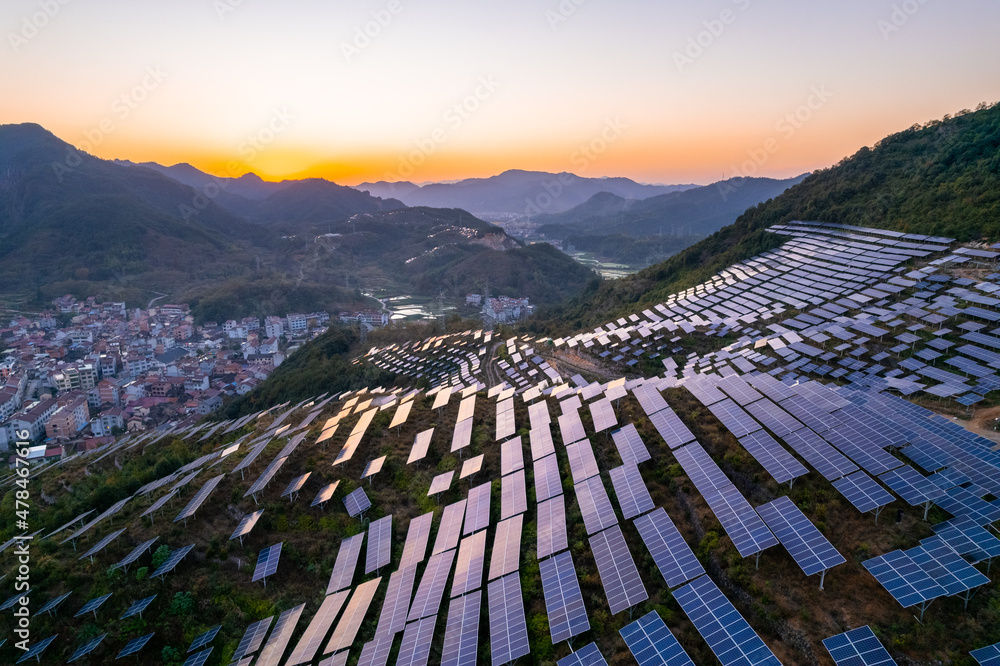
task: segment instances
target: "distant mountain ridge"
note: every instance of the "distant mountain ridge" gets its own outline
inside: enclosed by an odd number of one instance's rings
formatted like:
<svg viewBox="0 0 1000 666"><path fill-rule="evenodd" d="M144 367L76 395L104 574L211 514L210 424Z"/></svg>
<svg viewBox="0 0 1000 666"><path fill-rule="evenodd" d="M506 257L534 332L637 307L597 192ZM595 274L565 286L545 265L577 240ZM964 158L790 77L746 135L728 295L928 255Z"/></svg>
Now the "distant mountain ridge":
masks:
<svg viewBox="0 0 1000 666"><path fill-rule="evenodd" d="M697 187L692 184L668 185L645 185L624 177L606 178L588 178L565 172L558 173L518 170L509 170L492 177L467 179L452 183L434 183L418 186L410 182L388 183L384 182L359 184L356 189L370 192L374 196L393 196L408 205L464 209L474 213L506 213L529 217L541 214L562 212L583 203L598 193L606 192L628 199L641 199Z"/></svg>

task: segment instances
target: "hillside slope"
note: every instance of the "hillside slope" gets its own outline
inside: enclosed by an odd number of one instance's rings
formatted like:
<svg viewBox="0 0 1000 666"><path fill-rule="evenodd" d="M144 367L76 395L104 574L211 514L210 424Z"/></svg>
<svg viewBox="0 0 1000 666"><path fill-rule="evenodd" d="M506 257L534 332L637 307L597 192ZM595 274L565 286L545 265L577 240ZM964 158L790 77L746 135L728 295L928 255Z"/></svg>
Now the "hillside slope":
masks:
<svg viewBox="0 0 1000 666"><path fill-rule="evenodd" d="M874 147L864 147L836 165L814 173L779 196L747 210L736 222L663 262L624 279L589 285L586 292L557 308L541 313L529 326L535 331L559 332L598 324L615 314L635 310L635 304L656 304L673 293L705 280L720 269L783 243L787 239L765 231L771 225L794 220L814 220L897 230L912 233L951 237L966 241L984 239L995 241L1000 237L1000 103L903 130L878 142Z"/></svg>

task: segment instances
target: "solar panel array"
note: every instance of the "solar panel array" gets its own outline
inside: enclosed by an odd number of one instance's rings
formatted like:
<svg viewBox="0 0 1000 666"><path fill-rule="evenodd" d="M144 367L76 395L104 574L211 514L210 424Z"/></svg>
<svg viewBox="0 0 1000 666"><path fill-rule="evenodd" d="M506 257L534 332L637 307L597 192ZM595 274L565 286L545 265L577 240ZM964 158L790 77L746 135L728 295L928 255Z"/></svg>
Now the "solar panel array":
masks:
<svg viewBox="0 0 1000 666"><path fill-rule="evenodd" d="M858 470L833 482L832 485L856 508L863 513L870 511L878 511L886 505L894 501L893 496L885 490L863 471Z"/></svg>
<svg viewBox="0 0 1000 666"><path fill-rule="evenodd" d="M242 659L245 656L254 654L260 647L274 618L273 616L251 623L246 630L232 658L234 661Z"/></svg>
<svg viewBox="0 0 1000 666"><path fill-rule="evenodd" d="M500 519L503 520L519 513L524 513L527 509L527 504L524 469L501 478L501 508Z"/></svg>
<svg viewBox="0 0 1000 666"><path fill-rule="evenodd" d="M649 416L650 421L654 426L659 434L671 449L675 449L696 439L693 434L670 407L664 409Z"/></svg>
<svg viewBox="0 0 1000 666"><path fill-rule="evenodd" d="M88 601L73 617L75 618L88 613L95 613L96 617L96 611L112 596L112 592L107 594L97 597Z"/></svg>
<svg viewBox="0 0 1000 666"><path fill-rule="evenodd" d="M449 606L444 642L441 658L441 666L473 666L477 663L480 614L482 592L477 590L465 595L452 599Z"/></svg>
<svg viewBox="0 0 1000 666"><path fill-rule="evenodd" d="M706 575L698 578L673 592L674 597L723 666L737 665L772 666L781 666L780 662L710 578Z"/></svg>
<svg viewBox="0 0 1000 666"><path fill-rule="evenodd" d="M589 440L584 439L566 447L566 452L569 458L572 477L574 484L580 483L590 478L599 474L599 470L594 453L593 448Z"/></svg>
<svg viewBox="0 0 1000 666"><path fill-rule="evenodd" d="M567 656L557 661L557 666L607 666L607 663L595 643L591 642Z"/></svg>
<svg viewBox="0 0 1000 666"><path fill-rule="evenodd" d="M553 454L535 460L533 464L535 488L535 497L537 502L542 502L562 493L562 484L559 472L557 457Z"/></svg>
<svg viewBox="0 0 1000 666"><path fill-rule="evenodd" d="M173 522L185 520L194 515L197 510L201 506L226 474L220 474L206 481L185 507L180 512L175 518Z"/></svg>
<svg viewBox="0 0 1000 666"><path fill-rule="evenodd" d="M693 662L670 631L658 613L654 610L624 627L619 632L631 652L640 666L695 666Z"/></svg>
<svg viewBox="0 0 1000 666"><path fill-rule="evenodd" d="M416 435L411 451L407 460L407 464L415 462L424 458L428 451L432 436L435 428L431 428L421 432Z"/></svg>
<svg viewBox="0 0 1000 666"><path fill-rule="evenodd" d="M138 653L149 641L155 634L155 632L151 632L147 634L130 640L121 650L116 657L116 659L120 659Z"/></svg>
<svg viewBox="0 0 1000 666"><path fill-rule="evenodd" d="M614 510L600 476L595 476L574 486L577 499L588 535L592 535L618 522Z"/></svg>
<svg viewBox="0 0 1000 666"><path fill-rule="evenodd" d="M187 554L193 549L195 544L190 545L177 549L171 552L166 560L149 577L154 578L165 575L174 569Z"/></svg>
<svg viewBox="0 0 1000 666"><path fill-rule="evenodd" d="M642 440L634 425L630 423L619 429L612 432L612 437L623 463L627 464L629 463L638 464L650 459L651 455Z"/></svg>
<svg viewBox="0 0 1000 666"><path fill-rule="evenodd" d="M462 539L459 548L450 596L455 597L479 588L481 584L485 560L486 538L486 531L484 530Z"/></svg>
<svg viewBox="0 0 1000 666"><path fill-rule="evenodd" d="M808 473L808 470L785 449L769 434L762 429L742 437L738 441L744 449L760 463L776 482L781 483L791 482L795 479Z"/></svg>
<svg viewBox="0 0 1000 666"><path fill-rule="evenodd" d="M398 666L422 666L427 663L430 651L436 620L436 616L424 618L416 622L409 623L405 628L401 645L396 662Z"/></svg>
<svg viewBox="0 0 1000 666"><path fill-rule="evenodd" d="M807 576L824 571L847 561L819 530L786 495L757 508L757 512Z"/></svg>
<svg viewBox="0 0 1000 666"><path fill-rule="evenodd" d="M464 499L444 507L437 535L431 553L433 555L457 547L462 531L462 525L466 511L467 500Z"/></svg>
<svg viewBox="0 0 1000 666"><path fill-rule="evenodd" d="M823 644L833 659L837 666L896 666L896 662L891 657L869 626L860 627L823 640Z"/></svg>
<svg viewBox="0 0 1000 666"><path fill-rule="evenodd" d="M753 555L779 543L757 513L738 490L730 484L703 494L706 502L713 511L742 557Z"/></svg>
<svg viewBox="0 0 1000 666"><path fill-rule="evenodd" d="M432 480L427 495L432 496L443 492L449 489L455 474L454 470L436 475Z"/></svg>
<svg viewBox="0 0 1000 666"><path fill-rule="evenodd" d="M617 425L617 418L610 401L605 396L588 404L594 425L594 429L595 433L599 433L614 427Z"/></svg>
<svg viewBox="0 0 1000 666"><path fill-rule="evenodd" d="M1000 666L1000 643L988 646L971 651L970 655L977 661L980 666Z"/></svg>
<svg viewBox="0 0 1000 666"><path fill-rule="evenodd" d="M393 636L404 629L416 578L416 566L406 566L391 574L385 598L382 605L375 635L376 637Z"/></svg>
<svg viewBox="0 0 1000 666"><path fill-rule="evenodd" d="M389 564L391 556L392 516L391 514L371 523L368 530L368 543L366 557L365 573L369 574Z"/></svg>
<svg viewBox="0 0 1000 666"><path fill-rule="evenodd" d="M513 573L488 583L489 626L490 636L491 662L492 666L500 666L530 653L525 614L519 575Z"/></svg>
<svg viewBox="0 0 1000 666"><path fill-rule="evenodd" d="M347 495L343 500L348 513L351 517L355 517L370 508L372 505L363 488L359 487Z"/></svg>
<svg viewBox="0 0 1000 666"><path fill-rule="evenodd" d="M230 537L230 540L241 538L249 533L256 524L265 509L260 509L254 512L244 515Z"/></svg>
<svg viewBox="0 0 1000 666"><path fill-rule="evenodd" d="M519 436L501 443L501 475L506 475L524 468L524 464L521 437Z"/></svg>
<svg viewBox="0 0 1000 666"><path fill-rule="evenodd" d="M590 625L571 553L567 550L539 562L540 572L551 638L553 644L569 639L589 629Z"/></svg>
<svg viewBox="0 0 1000 666"><path fill-rule="evenodd" d="M634 520L634 524L661 574L669 587L675 587L697 577L706 571L682 536L665 510L661 507Z"/></svg>
<svg viewBox="0 0 1000 666"><path fill-rule="evenodd" d="M428 512L410 520L399 565L400 569L413 566L423 561L426 551L434 516L434 512Z"/></svg>
<svg viewBox="0 0 1000 666"><path fill-rule="evenodd" d="M350 587L354 577L365 534L361 533L342 540L339 548L338 553L331 575L326 592L328 594Z"/></svg>
<svg viewBox="0 0 1000 666"><path fill-rule="evenodd" d="M568 547L567 528L565 510L565 501L561 494L544 501L538 502L537 507L536 535L537 539L536 554L539 560Z"/></svg>
<svg viewBox="0 0 1000 666"><path fill-rule="evenodd" d="M920 604L943 595L946 591L938 583L905 552L898 550L864 561L862 564L904 608Z"/></svg>
<svg viewBox="0 0 1000 666"><path fill-rule="evenodd" d="M199 635L194 638L187 651L190 652L199 649L203 647L212 641L221 629L221 625L217 625Z"/></svg>
<svg viewBox="0 0 1000 666"><path fill-rule="evenodd" d="M123 620L136 615L139 615L150 605L157 595L154 594L143 599L137 601L130 605L130 606L121 616L118 620ZM67 593L63 598L69 594Z"/></svg>
<svg viewBox="0 0 1000 666"><path fill-rule="evenodd" d="M455 550L450 550L431 556L425 568L407 618L408 622L437 614L443 596L446 583L456 556Z"/></svg>
<svg viewBox="0 0 1000 666"><path fill-rule="evenodd" d="M493 542L491 560L487 579L491 580L518 570L519 565L522 529L524 514L518 514L508 519L501 521L497 526Z"/></svg>
<svg viewBox="0 0 1000 666"><path fill-rule="evenodd" d="M590 544L612 615L627 609L647 599L648 595L643 584L620 527L616 525L590 537Z"/></svg>
<svg viewBox="0 0 1000 666"><path fill-rule="evenodd" d="M487 482L469 489L463 532L465 536L489 526L489 522L492 482Z"/></svg>
<svg viewBox="0 0 1000 666"><path fill-rule="evenodd" d="M624 519L628 520L653 509L654 503L636 465L632 463L610 469L609 473Z"/></svg>

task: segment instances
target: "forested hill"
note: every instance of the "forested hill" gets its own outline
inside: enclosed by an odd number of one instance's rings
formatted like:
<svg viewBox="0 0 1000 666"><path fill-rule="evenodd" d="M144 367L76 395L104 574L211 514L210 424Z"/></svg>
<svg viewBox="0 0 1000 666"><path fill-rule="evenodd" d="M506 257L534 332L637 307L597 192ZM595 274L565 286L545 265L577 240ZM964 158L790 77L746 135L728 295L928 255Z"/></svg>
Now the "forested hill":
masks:
<svg viewBox="0 0 1000 666"><path fill-rule="evenodd" d="M795 220L813 220L898 230L903 232L953 237L964 241L1000 238L1000 103L911 127L882 139L873 148L864 147L835 166L815 172L777 197L747 210L732 224L665 261L624 279L591 284L582 294L561 305L541 313L529 327L537 332L557 333L599 324L618 313L635 312L635 304L651 305L662 301L670 294L703 281L722 268L781 244L787 238L765 232L770 225Z"/></svg>

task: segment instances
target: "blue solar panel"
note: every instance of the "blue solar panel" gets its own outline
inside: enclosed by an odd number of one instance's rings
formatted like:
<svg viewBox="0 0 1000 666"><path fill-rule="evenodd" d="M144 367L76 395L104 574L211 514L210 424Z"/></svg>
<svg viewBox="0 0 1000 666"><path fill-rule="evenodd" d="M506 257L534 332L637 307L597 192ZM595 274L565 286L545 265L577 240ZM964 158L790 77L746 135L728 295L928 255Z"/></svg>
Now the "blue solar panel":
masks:
<svg viewBox="0 0 1000 666"><path fill-rule="evenodd" d="M960 516L934 526L935 533L940 537L961 555L968 557L974 562L978 562L1000 556L1000 540L973 520L965 516Z"/></svg>
<svg viewBox="0 0 1000 666"><path fill-rule="evenodd" d="M194 639L193 640L187 651L190 652L205 646L212 641L221 629L221 625L214 626Z"/></svg>
<svg viewBox="0 0 1000 666"><path fill-rule="evenodd" d="M969 654L982 666L1000 666L1000 642L993 645L974 650Z"/></svg>
<svg viewBox="0 0 1000 666"><path fill-rule="evenodd" d="M592 642L567 656L557 661L557 666L607 666L607 663L596 644Z"/></svg>
<svg viewBox="0 0 1000 666"><path fill-rule="evenodd" d="M894 501L893 496L880 486L869 476L863 471L858 471L835 481L831 484L854 506L863 513L874 510L878 510L882 507Z"/></svg>
<svg viewBox="0 0 1000 666"><path fill-rule="evenodd" d="M1000 520L1000 506L986 502L965 488L957 487L948 491L946 495L934 500L937 505L955 516L966 516L984 526Z"/></svg>
<svg viewBox="0 0 1000 666"><path fill-rule="evenodd" d="M155 594L135 602L127 609L120 618L120 620L142 613L158 595Z"/></svg>
<svg viewBox="0 0 1000 666"><path fill-rule="evenodd" d="M787 444L828 480L832 481L858 470L858 466L810 429L803 429L784 436L783 440Z"/></svg>
<svg viewBox="0 0 1000 666"><path fill-rule="evenodd" d="M735 486L731 484L703 494L705 500L716 516L742 557L751 556L779 543L760 517Z"/></svg>
<svg viewBox="0 0 1000 666"><path fill-rule="evenodd" d="M866 625L831 637L823 640L824 645L830 654L837 666L895 666L896 664L874 634L870 627Z"/></svg>
<svg viewBox="0 0 1000 666"><path fill-rule="evenodd" d="M665 510L661 507L634 520L634 524L661 574L669 587L675 587L703 574L705 570L681 535Z"/></svg>
<svg viewBox="0 0 1000 666"><path fill-rule="evenodd" d="M920 546L904 551L911 559L934 579L945 591L948 596L962 593L973 588L989 583L989 579L963 558L940 537L932 537L921 542Z"/></svg>
<svg viewBox="0 0 1000 666"><path fill-rule="evenodd" d="M754 457L778 483L792 482L795 478L807 474L808 470L785 449L767 432L761 430L739 438L739 442L750 455Z"/></svg>
<svg viewBox="0 0 1000 666"><path fill-rule="evenodd" d="M907 465L903 466L883 474L878 478L912 506L917 506L929 501L933 501L944 495L945 491L939 487L915 469Z"/></svg>
<svg viewBox="0 0 1000 666"><path fill-rule="evenodd" d="M67 663L71 663L87 655L98 647L107 635L107 633L105 633L81 645L71 656Z"/></svg>
<svg viewBox="0 0 1000 666"><path fill-rule="evenodd" d="M655 610L619 630L620 634L640 666L695 666L693 662Z"/></svg>
<svg viewBox="0 0 1000 666"><path fill-rule="evenodd" d="M673 452L675 458L695 486L703 495L709 491L732 483L726 476L711 457L698 442L693 442Z"/></svg>
<svg viewBox="0 0 1000 666"><path fill-rule="evenodd" d="M101 607L113 593L109 593L93 599L87 602L73 617L78 617L87 613L94 612L96 615L96 610Z"/></svg>
<svg viewBox="0 0 1000 666"><path fill-rule="evenodd" d="M938 583L903 551L897 550L863 562L863 565L904 608L916 605L943 595L945 591Z"/></svg>
<svg viewBox="0 0 1000 666"><path fill-rule="evenodd" d="M541 561L539 566L551 638L553 644L567 640L589 629L590 625L581 590L570 551L567 550Z"/></svg>
<svg viewBox="0 0 1000 666"><path fill-rule="evenodd" d="M706 575L674 591L674 597L723 666L781 666L780 662L710 578Z"/></svg>
<svg viewBox="0 0 1000 666"><path fill-rule="evenodd" d="M156 632L152 632L150 633L133 639L128 642L119 653L115 659L119 659L136 653L146 645Z"/></svg>
<svg viewBox="0 0 1000 666"><path fill-rule="evenodd" d="M807 576L829 569L846 561L831 543L786 495L759 507L757 511L771 530Z"/></svg>

